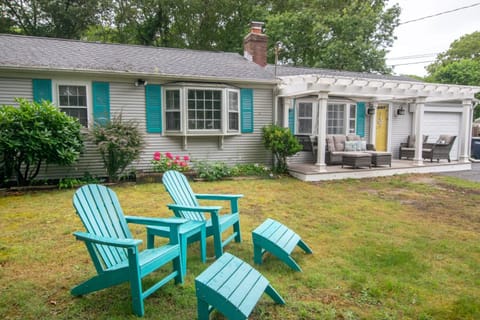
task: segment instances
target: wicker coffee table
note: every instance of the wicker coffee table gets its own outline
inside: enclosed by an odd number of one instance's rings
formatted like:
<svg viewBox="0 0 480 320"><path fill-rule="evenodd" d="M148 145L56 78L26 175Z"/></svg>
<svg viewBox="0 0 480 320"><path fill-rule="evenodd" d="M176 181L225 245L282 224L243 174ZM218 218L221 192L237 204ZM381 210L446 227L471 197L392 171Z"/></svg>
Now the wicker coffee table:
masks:
<svg viewBox="0 0 480 320"><path fill-rule="evenodd" d="M354 168L367 167L371 168L372 160L372 156L370 153L362 152L351 152L343 154L342 167L346 166L350 166Z"/></svg>

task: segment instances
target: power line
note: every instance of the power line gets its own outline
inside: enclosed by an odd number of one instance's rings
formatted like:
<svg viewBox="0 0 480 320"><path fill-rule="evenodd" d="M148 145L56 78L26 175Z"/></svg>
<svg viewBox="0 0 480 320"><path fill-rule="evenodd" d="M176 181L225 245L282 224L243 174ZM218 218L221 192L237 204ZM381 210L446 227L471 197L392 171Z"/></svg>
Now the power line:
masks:
<svg viewBox="0 0 480 320"><path fill-rule="evenodd" d="M407 65L422 64L431 63L435 61L436 60L430 60L428 61L411 62L409 63L394 64L390 64L390 66L394 67L399 66Z"/></svg>
<svg viewBox="0 0 480 320"><path fill-rule="evenodd" d="M399 23L399 25L403 25L409 23L424 20L430 18L435 17L449 13L450 13L461 10L474 7L480 5L480 2L478 2L467 6L461 7L447 11L440 12L435 14L419 18L414 19Z"/></svg>
<svg viewBox="0 0 480 320"><path fill-rule="evenodd" d="M407 60L420 58L424 58L432 56L435 56L439 54L437 53L427 53L423 54L419 54L406 56L395 57L391 58L387 58L386 60Z"/></svg>

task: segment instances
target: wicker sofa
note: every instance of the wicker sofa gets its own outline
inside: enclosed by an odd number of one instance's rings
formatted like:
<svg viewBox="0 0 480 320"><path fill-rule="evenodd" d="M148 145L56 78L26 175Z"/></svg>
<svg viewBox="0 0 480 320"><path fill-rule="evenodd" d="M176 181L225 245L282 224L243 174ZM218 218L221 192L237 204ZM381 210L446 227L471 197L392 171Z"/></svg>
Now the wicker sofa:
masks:
<svg viewBox="0 0 480 320"><path fill-rule="evenodd" d="M374 146L363 141L362 141L360 137L356 135L327 135L326 140L326 148L325 161L327 165L334 165L343 164L343 156L346 154L351 154L361 152L365 152L368 150L375 150Z"/></svg>

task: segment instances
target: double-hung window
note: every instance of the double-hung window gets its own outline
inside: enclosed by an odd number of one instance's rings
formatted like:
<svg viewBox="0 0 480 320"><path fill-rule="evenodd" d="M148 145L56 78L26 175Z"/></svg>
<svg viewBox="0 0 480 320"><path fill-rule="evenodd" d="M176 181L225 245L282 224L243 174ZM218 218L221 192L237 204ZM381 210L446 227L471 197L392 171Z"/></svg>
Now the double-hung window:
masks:
<svg viewBox="0 0 480 320"><path fill-rule="evenodd" d="M357 111L356 104L344 103L329 103L327 107L327 134L356 134L356 125Z"/></svg>
<svg viewBox="0 0 480 320"><path fill-rule="evenodd" d="M311 102L300 102L299 101L297 110L298 114L297 119L297 134L309 135L313 135L313 103Z"/></svg>
<svg viewBox="0 0 480 320"><path fill-rule="evenodd" d="M330 103L327 107L327 134L345 134L345 104L334 103Z"/></svg>
<svg viewBox="0 0 480 320"><path fill-rule="evenodd" d="M349 127L348 129L350 134L356 134L357 111L356 104L350 104L349 107L349 120L348 118L349 123Z"/></svg>
<svg viewBox="0 0 480 320"><path fill-rule="evenodd" d="M83 85L62 85L61 83L58 87L58 105L60 110L73 117L78 118L81 124L86 127L88 126L88 118L87 95L87 86Z"/></svg>
<svg viewBox="0 0 480 320"><path fill-rule="evenodd" d="M172 130L177 131L181 129L181 112L180 108L181 104L181 89L167 89L165 92L166 99L165 97L166 106L165 104L166 122L166 130Z"/></svg>
<svg viewBox="0 0 480 320"><path fill-rule="evenodd" d="M239 92L235 90L227 90L228 96L228 130L231 131L238 132L239 130Z"/></svg>

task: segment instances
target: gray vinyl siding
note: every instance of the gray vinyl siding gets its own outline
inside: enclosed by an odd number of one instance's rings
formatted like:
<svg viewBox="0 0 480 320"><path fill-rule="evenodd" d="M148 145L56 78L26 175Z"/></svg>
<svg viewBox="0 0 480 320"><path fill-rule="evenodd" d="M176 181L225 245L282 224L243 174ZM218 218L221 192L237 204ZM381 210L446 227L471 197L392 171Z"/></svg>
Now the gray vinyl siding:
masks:
<svg viewBox="0 0 480 320"><path fill-rule="evenodd" d="M194 161L220 161L230 165L238 163L255 163L271 165L272 156L264 147L262 143L262 128L266 125L271 124L273 119L273 95L271 89L254 89L254 132L232 136L224 136L223 147L221 149L220 138L216 136L188 136L187 141L187 149L183 150L183 137L175 136L167 136L157 133L146 133L145 89L143 86L135 87L133 81L117 82L110 81L110 113L112 117L121 115L123 120L134 120L143 134L145 143L139 160L135 161L129 170L139 170L150 171L152 167L150 162L155 151L170 152L175 155L187 155ZM94 176L106 176L102 160L95 146L88 137L87 129L83 129L85 149L79 160L73 165L69 167L62 167L54 166L42 167L38 179L56 179L68 177L82 177L87 173ZM13 98L19 96L32 100L32 78L18 79L0 78L0 103L13 104ZM89 83L95 80L82 78ZM55 81L55 76L49 78Z"/></svg>
<svg viewBox="0 0 480 320"><path fill-rule="evenodd" d="M412 129L413 113L409 112L408 107L403 106L406 110L404 115L397 115L396 112L400 107L400 105L394 104L393 107L393 113L391 125L392 125L390 132L392 132L391 137L391 150L393 159L398 159L399 155L399 151L400 143L407 142L407 138L410 133Z"/></svg>
<svg viewBox="0 0 480 320"><path fill-rule="evenodd" d="M28 100L33 100L32 85L32 79L18 78L6 78L0 77L0 105L17 105L14 98L24 98Z"/></svg>

